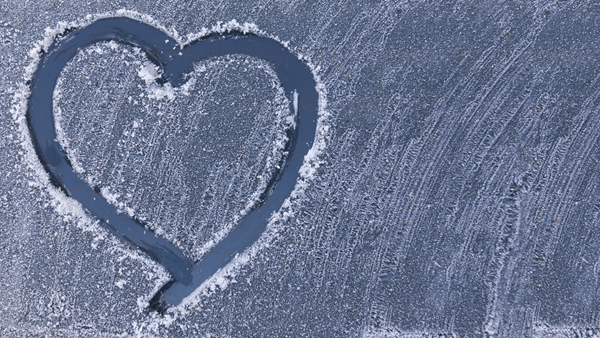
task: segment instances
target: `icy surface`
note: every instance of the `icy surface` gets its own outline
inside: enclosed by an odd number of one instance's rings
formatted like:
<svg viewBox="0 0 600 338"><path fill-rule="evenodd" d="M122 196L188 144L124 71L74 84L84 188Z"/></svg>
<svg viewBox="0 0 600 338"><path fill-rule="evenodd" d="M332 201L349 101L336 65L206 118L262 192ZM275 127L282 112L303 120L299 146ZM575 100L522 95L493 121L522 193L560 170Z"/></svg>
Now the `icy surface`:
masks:
<svg viewBox="0 0 600 338"><path fill-rule="evenodd" d="M98 187L107 200L137 219L145 221L150 229L179 246L187 256L196 261L227 234L237 220L255 204L276 170L277 163L283 155L290 105L271 66L260 59L238 56L210 59L195 65L195 71L189 74L188 82L179 88L158 84L159 70L139 51L113 42L94 45L82 51L64 69L54 94L55 114L60 130L59 139L77 170L94 187Z"/></svg>
<svg viewBox="0 0 600 338"><path fill-rule="evenodd" d="M593 1L455 1L445 2L392 0L376 2L290 1L207 2L203 1L64 1L0 2L0 138L3 145L0 149L0 336L32 336L285 337L370 337L588 336L599 335L600 217L599 137L600 109L599 74L600 7ZM30 168L13 108L36 41L41 40L47 27L125 8L146 15L181 36L193 35L224 21L249 22L286 42L292 51L309 59L327 90L327 109L333 116L322 164L302 196L291 206L295 213L283 225L276 241L253 257L226 286L208 293L184 316L161 320L144 313L140 306L165 273L133 256L128 249L81 228L52 208L53 196L36 185L36 172ZM272 147L254 148L258 141L248 139L256 129L266 131L261 144L271 144L279 131L270 120L259 120L259 110L275 118L278 94L268 70L260 69L260 62L237 57L207 61L188 93L146 83L154 76L143 57L121 45L115 53L102 44L103 55L86 49L61 83L61 127L83 173L126 211L144 218L156 229L161 229L191 255L201 255L203 243L242 209L260 187L256 176L268 171L266 158L255 158ZM235 175L236 163L254 172L252 176ZM235 115L256 101L256 115ZM203 91L207 78L215 92ZM202 106L218 113L202 116ZM242 82L255 83L242 91ZM195 142L180 136L197 135ZM102 103L94 96L112 98ZM213 142L216 136L231 142ZM202 178L197 189L190 183Z"/></svg>

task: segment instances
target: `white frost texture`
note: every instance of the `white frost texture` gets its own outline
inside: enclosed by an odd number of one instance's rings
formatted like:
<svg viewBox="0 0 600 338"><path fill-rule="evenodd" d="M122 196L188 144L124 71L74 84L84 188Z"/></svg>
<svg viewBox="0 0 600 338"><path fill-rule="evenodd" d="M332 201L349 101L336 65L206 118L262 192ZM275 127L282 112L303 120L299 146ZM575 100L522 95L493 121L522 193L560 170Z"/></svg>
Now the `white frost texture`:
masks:
<svg viewBox="0 0 600 338"><path fill-rule="evenodd" d="M600 6L593 0L479 1L374 0L370 1L311 0L248 0L243 2L195 0L158 1L2 0L0 10L0 337L589 337L600 336L600 100ZM158 28L175 42L173 53L199 38L233 29L277 40L311 68L319 91L317 135L293 192L272 218L261 239L164 316L146 311L150 299L170 275L140 251L112 237L78 203L52 187L32 147L25 117L29 86L40 56L61 33L113 16L134 18ZM138 218L193 259L201 259L254 205L282 155L281 146L304 94L284 93L269 63L242 55L209 58L196 64L180 88L164 83L161 71L138 49L114 42L100 42L79 51L62 73L53 98L59 139L77 172L122 212Z"/></svg>

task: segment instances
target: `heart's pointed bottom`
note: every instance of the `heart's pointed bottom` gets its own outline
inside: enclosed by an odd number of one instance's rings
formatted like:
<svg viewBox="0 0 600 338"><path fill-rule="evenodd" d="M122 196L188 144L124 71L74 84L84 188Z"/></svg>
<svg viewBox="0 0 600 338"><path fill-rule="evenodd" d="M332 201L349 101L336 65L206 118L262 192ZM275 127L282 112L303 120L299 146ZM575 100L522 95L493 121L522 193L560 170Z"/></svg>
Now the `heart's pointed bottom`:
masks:
<svg viewBox="0 0 600 338"><path fill-rule="evenodd" d="M157 292L152 298L149 303L149 310L154 311L162 315L163 315L170 306L167 304L163 298L164 293L175 283L175 280L171 280L167 283L160 289Z"/></svg>

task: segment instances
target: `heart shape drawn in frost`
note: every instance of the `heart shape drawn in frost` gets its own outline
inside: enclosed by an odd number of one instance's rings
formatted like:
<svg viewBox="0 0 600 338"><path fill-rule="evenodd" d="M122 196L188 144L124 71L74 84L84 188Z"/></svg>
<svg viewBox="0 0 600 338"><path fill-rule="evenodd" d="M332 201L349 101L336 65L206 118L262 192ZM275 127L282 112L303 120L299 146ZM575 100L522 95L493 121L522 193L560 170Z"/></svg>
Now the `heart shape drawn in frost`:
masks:
<svg viewBox="0 0 600 338"><path fill-rule="evenodd" d="M230 264L235 257L251 247L265 231L272 215L279 210L294 189L306 156L313 147L319 112L319 95L316 88L316 82L310 69L279 42L273 39L233 30L222 33L214 33L181 46L171 37L154 27L131 18L123 17L112 17L98 20L86 26L71 30L56 38L42 54L30 84L31 92L27 104L26 118L32 143L36 153L52 184L68 196L76 200L100 221L101 225L118 238L138 248L164 267L171 275L172 279L159 290L150 302L150 308L163 313L169 308L179 304L219 270ZM270 180L257 206L236 225L225 237L196 263L183 254L181 250L165 239L147 230L141 222L120 212L101 195L99 189L92 187L76 174L66 153L57 140L53 110L53 93L61 72L67 63L83 48L100 41L115 41L139 47L162 72L160 83L178 87L184 84L185 77L193 68L193 63L213 57L240 54L263 59L272 65L285 93L291 95L290 109L295 112L293 127L288 130L288 140L284 149L284 157L278 165L279 169Z"/></svg>

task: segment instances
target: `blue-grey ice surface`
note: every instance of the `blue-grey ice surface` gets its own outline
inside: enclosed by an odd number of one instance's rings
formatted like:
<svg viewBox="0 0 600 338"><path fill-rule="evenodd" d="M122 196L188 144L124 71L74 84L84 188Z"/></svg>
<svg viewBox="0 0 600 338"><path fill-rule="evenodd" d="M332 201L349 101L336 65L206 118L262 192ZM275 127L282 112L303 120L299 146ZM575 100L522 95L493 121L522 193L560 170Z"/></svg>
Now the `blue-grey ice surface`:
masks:
<svg viewBox="0 0 600 338"><path fill-rule="evenodd" d="M275 337L580 336L600 334L600 191L599 162L600 84L600 7L593 1L542 0L538 1L382 1L378 2L288 1L207 2L203 1L7 1L0 2L0 135L3 146L0 150L0 336L60 336ZM16 96L32 58L29 53L48 27L124 8L147 16L185 37L223 21L248 22L286 42L292 51L309 59L326 89L331 134L321 155L322 163L276 240L238 270L230 283L207 294L169 324L144 312L144 304L164 276L161 268L136 258L140 253L120 247L57 210L53 196L40 187L15 117ZM267 64L244 56L212 59L198 65L186 93L152 85L153 69L132 47L101 44L83 50L67 67L55 98L64 139L84 178L99 184L120 208L146 220L153 229L174 242L191 257L201 257L205 244L251 201L275 163L277 138L283 133L287 105Z"/></svg>

